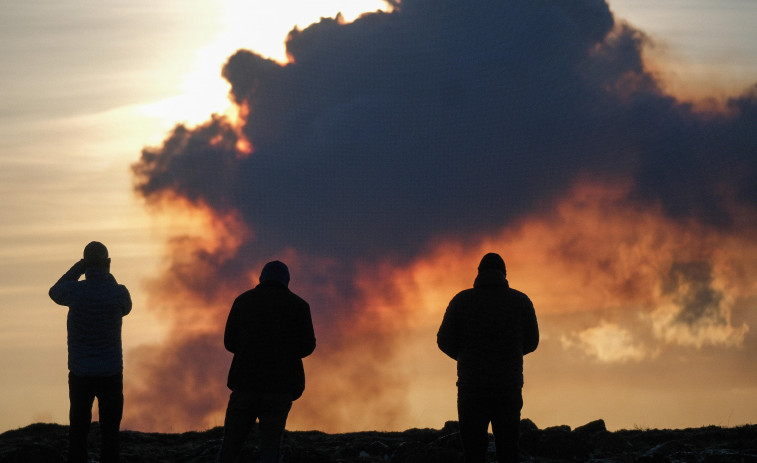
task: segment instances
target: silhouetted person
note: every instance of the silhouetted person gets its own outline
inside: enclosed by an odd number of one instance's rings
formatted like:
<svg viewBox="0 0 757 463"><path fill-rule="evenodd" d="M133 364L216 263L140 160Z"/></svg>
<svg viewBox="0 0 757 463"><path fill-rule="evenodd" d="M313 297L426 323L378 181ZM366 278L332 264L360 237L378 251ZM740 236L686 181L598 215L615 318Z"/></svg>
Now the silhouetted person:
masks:
<svg viewBox="0 0 757 463"><path fill-rule="evenodd" d="M538 325L533 305L526 295L509 287L504 260L497 254L489 253L482 258L473 287L457 294L450 302L437 335L438 346L446 354L457 361L458 413L461 439L466 463L484 463L488 445L488 427L491 422L499 463L517 462L520 415L522 406L523 356L535 350L539 341Z"/></svg>
<svg viewBox="0 0 757 463"><path fill-rule="evenodd" d="M314 351L316 342L311 317L309 304L288 289L290 277L287 266L277 260L265 265L260 276L260 284L237 297L232 306L225 329L224 340L225 348L234 354L228 377L227 385L231 391L224 424L224 436L219 458L220 463L236 462L244 444L257 419L259 424L261 463L278 463L282 437L292 402L301 396L306 386L302 359Z"/></svg>
<svg viewBox="0 0 757 463"><path fill-rule="evenodd" d="M85 247L82 260L75 263L49 290L49 297L58 304L69 307L67 322L70 414L68 462L73 463L87 462L87 438L92 417L92 407L96 396L98 403L101 438L101 463L119 462L119 431L123 408L123 362L121 336L122 318L131 311L132 303L129 292L125 286L118 284L110 272L110 261L107 248L101 243L93 241ZM85 280L78 280L84 274Z"/></svg>

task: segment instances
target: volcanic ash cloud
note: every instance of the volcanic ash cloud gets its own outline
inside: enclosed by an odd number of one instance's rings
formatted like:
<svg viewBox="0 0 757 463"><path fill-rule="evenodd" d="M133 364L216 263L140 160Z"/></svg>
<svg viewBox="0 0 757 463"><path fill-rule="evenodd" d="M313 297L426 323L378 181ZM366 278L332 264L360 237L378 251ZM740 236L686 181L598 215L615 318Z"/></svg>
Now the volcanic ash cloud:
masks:
<svg viewBox="0 0 757 463"><path fill-rule="evenodd" d="M734 277L735 267L755 269L755 252L747 239L757 223L757 96L753 91L730 101L723 112L703 114L665 94L643 62L644 33L616 22L605 1L567 2L547 1L475 2L405 0L388 12L368 13L352 23L327 18L303 30L293 30L286 41L290 62L279 64L244 49L234 53L222 67L239 119L215 115L196 127L177 125L160 146L146 147L133 167L137 192L158 215L190 212L199 218L195 231L169 241L165 275L151 286L152 306L175 325L165 344L130 353L134 370L127 374L127 393L133 406L124 419L130 426L160 430L209 426L222 422L229 354L222 350L222 328L233 297L252 286L266 260L283 259L292 269L292 288L311 303L318 341L316 353L306 361L309 387L290 418L291 425L329 430L439 424L419 421L441 418L418 409L417 371L412 362L435 355L433 333L450 296L472 282L471 272L482 252L499 251L543 314L592 313L592 323L570 322L571 327L550 328L555 352L578 352L607 361L636 362L658 356L665 346L743 345L749 326L732 316L755 291ZM600 297L582 290L578 275L596 277L606 292ZM526 264L550 244L557 253L537 269ZM567 266L574 270L573 276L544 280ZM429 379L447 366L421 367ZM637 258L640 268L632 271L617 264ZM690 248L672 246L681 232ZM734 243L748 244L741 256L734 253ZM432 261L446 266L436 273L429 270ZM154 406L166 411L162 418L150 414ZM653 250L670 248L671 252L653 258ZM523 247L512 247L511 237L518 235Z"/></svg>

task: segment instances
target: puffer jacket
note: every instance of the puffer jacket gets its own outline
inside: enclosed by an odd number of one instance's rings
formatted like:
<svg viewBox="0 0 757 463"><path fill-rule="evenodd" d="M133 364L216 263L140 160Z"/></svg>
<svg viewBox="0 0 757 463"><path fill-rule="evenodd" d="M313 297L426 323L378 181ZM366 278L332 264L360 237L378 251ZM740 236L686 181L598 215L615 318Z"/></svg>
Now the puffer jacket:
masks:
<svg viewBox="0 0 757 463"><path fill-rule="evenodd" d="M69 307L67 320L68 338L68 367L70 372L79 376L111 376L123 372L123 361L121 331L122 327L122 317L130 313L132 306L130 294L126 287L117 283L115 279L107 270L96 268L86 268L86 280L78 281L82 273L82 263L77 263L56 282L49 290L49 297L58 304Z"/></svg>
<svg viewBox="0 0 757 463"><path fill-rule="evenodd" d="M533 304L525 294L510 288L503 272L482 269L478 274L473 287L457 294L450 302L437 335L438 346L446 354L457 361L458 387L460 391L498 393L519 390L523 387L523 356L535 350L539 341L539 331Z"/></svg>
<svg viewBox="0 0 757 463"><path fill-rule="evenodd" d="M225 348L234 354L228 377L227 387L234 391L289 393L294 401L301 396L306 386L302 359L314 351L316 342L308 303L292 292L282 283L270 280L262 282L254 288L240 295L233 303L226 325L224 337Z"/></svg>

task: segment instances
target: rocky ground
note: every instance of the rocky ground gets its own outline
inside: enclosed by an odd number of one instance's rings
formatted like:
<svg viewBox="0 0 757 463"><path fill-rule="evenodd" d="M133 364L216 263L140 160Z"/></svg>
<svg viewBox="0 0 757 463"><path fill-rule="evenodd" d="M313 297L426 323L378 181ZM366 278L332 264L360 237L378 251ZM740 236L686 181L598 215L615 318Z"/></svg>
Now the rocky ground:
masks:
<svg viewBox="0 0 757 463"><path fill-rule="evenodd" d="M574 429L564 426L539 429L529 419L521 422L521 439L522 461L538 463L577 462L612 463L757 463L757 425L729 428L713 427L679 430L625 430L608 432L602 419ZM284 442L284 462L333 463L372 463L377 462L400 463L456 463L462 461L456 422L449 422L441 429L413 429L402 432L363 432L340 434L328 434L320 432L286 432ZM131 431L122 431L122 462L127 463L137 462L154 463L211 463L220 447L223 431L220 427L206 431L175 434L146 433ZM59 463L65 461L68 427L54 424L35 424L0 435L0 463ZM99 432L95 422L90 433L90 461L97 461ZM257 451L253 434L241 461L257 461ZM492 443L487 461L496 461Z"/></svg>

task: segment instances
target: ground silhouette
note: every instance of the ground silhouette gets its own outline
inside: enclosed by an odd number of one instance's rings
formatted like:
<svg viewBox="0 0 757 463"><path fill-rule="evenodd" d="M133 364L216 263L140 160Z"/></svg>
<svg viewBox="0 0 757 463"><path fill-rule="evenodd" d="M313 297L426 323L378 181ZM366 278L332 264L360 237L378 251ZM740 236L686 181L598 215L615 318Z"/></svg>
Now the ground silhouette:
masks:
<svg viewBox="0 0 757 463"><path fill-rule="evenodd" d="M724 428L715 426L678 430L636 429L607 432L604 421L598 420L573 429L563 426L540 429L528 419L521 421L522 462L539 463L579 462L610 463L757 463L757 425ZM333 463L459 463L462 459L456 422L448 422L440 429L412 429L401 432L378 432L372 431L338 434L309 431L286 432L284 438L284 462ZM205 431L170 434L122 431L122 462L127 463L212 463L220 447L223 432L222 427ZM39 423L0 434L0 463L60 463L65 461L68 426ZM99 426L95 422L89 437L90 461L96 461L99 454ZM258 452L254 435L245 448L241 461L257 461ZM496 461L493 447L489 449L488 462Z"/></svg>

